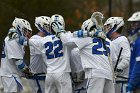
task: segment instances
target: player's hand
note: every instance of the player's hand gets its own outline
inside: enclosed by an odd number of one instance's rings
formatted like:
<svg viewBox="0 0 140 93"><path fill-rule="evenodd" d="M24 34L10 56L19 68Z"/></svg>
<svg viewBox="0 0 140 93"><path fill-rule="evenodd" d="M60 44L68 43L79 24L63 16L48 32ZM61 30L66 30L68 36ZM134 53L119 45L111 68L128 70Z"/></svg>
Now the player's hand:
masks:
<svg viewBox="0 0 140 93"><path fill-rule="evenodd" d="M65 32L63 25L58 23L57 21L57 23L55 22L52 23L52 28L55 33L58 34L62 32Z"/></svg>
<svg viewBox="0 0 140 93"><path fill-rule="evenodd" d="M31 38L32 34L31 30L30 32L26 32L25 37L29 39Z"/></svg>
<svg viewBox="0 0 140 93"><path fill-rule="evenodd" d="M29 38L23 36L19 36L19 39L18 37L17 42L21 45L27 46L29 42Z"/></svg>
<svg viewBox="0 0 140 93"><path fill-rule="evenodd" d="M28 67L26 67L23 69L23 73L26 75L33 75L33 74Z"/></svg>
<svg viewBox="0 0 140 93"><path fill-rule="evenodd" d="M24 36L29 39L29 37L30 39L32 35L32 31L29 30L25 28L23 28L24 32L23 30L23 36Z"/></svg>
<svg viewBox="0 0 140 93"><path fill-rule="evenodd" d="M116 77L117 76L120 75L123 71L124 70L120 69L117 68L115 72Z"/></svg>
<svg viewBox="0 0 140 93"><path fill-rule="evenodd" d="M133 90L133 86L130 84L129 83L126 87L126 92L131 92Z"/></svg>
<svg viewBox="0 0 140 93"><path fill-rule="evenodd" d="M94 37L98 37L105 40L106 39L106 35L103 31L99 29L100 30L95 29L88 33L90 35L88 36Z"/></svg>
<svg viewBox="0 0 140 93"><path fill-rule="evenodd" d="M122 69L118 69L117 67L116 72L122 73L120 72L124 72L123 71Z"/></svg>

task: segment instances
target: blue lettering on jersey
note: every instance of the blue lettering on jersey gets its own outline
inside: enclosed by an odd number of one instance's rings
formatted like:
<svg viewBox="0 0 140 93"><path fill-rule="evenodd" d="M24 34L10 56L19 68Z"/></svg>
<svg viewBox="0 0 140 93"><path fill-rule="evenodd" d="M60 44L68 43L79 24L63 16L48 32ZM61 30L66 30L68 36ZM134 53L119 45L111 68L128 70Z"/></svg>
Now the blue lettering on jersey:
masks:
<svg viewBox="0 0 140 93"><path fill-rule="evenodd" d="M110 53L110 48L106 45L110 45L110 43L106 41L105 40L105 44L104 45L102 40L98 38L94 38L93 41L93 43L97 43L97 45L94 45L92 48L92 54L103 55L107 56L108 54L107 53L111 54ZM105 49L102 51L97 49L101 49L101 48ZM105 46L105 47L104 48L104 46Z"/></svg>
<svg viewBox="0 0 140 93"><path fill-rule="evenodd" d="M1 53L2 56L0 57L5 58L6 57L4 49L5 47L5 42L3 42L2 51L2 55Z"/></svg>
<svg viewBox="0 0 140 93"><path fill-rule="evenodd" d="M55 43L51 42L46 42L45 45L46 51L46 55L48 59L51 59L63 56L63 50L62 52L63 46L61 40L57 40L55 41L53 42Z"/></svg>

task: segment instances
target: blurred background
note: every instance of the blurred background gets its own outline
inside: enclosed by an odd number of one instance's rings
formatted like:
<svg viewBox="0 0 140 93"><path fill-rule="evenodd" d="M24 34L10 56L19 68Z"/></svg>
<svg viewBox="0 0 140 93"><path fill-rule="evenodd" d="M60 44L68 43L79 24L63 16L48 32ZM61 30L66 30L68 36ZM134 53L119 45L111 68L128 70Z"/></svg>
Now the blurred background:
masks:
<svg viewBox="0 0 140 93"><path fill-rule="evenodd" d="M124 17L125 23L124 34L127 35L127 29L129 29L129 24L127 21L127 20L134 12L139 11L140 11L140 0L0 0L0 51L1 53L2 43L3 41L8 32L9 28L10 28L13 21L15 17L23 18L29 21L31 24L33 30L33 34L37 34L37 30L34 25L34 21L35 17L40 16L50 16L54 14L59 14L63 16L65 20L66 26L66 30L68 30L72 31L80 29L81 26L83 21L89 18L93 12L98 11L103 13L105 17L104 22L105 22L108 17L113 16L120 16ZM27 54L26 57L29 62L29 54ZM25 50L28 51L25 53L28 53L29 50Z"/></svg>
<svg viewBox="0 0 140 93"><path fill-rule="evenodd" d="M66 30L71 30L71 31L79 29L83 21L90 17L93 12L95 11L99 11L103 13L105 17L105 18L104 22L109 16L120 16L124 17L125 21L126 21L127 18L131 16L133 12L138 11L139 11L140 7L140 0L0 0L0 38L0 45L2 45L3 40L7 33L9 28L11 27L12 21L13 21L15 17L23 18L29 21L30 22L33 29L33 34L35 34L37 32L35 27L34 25L34 21L35 17L44 15L49 16L50 16L57 13L58 14L62 15L64 17L66 24ZM127 26L127 21L126 24Z"/></svg>
<svg viewBox="0 0 140 93"><path fill-rule="evenodd" d="M105 17L105 18L104 22L109 16L120 16L124 17L125 21L126 21L127 18L131 16L133 12L138 11L139 11L140 7L140 0L0 0L0 30L1 34L0 35L1 39L0 41L2 42L7 33L9 28L11 27L12 21L13 21L15 17L23 18L29 21L30 22L33 29L33 33L34 35L37 31L35 30L37 30L34 25L34 21L35 17L44 15L49 16L50 16L57 13L58 14L62 15L64 17L66 24L66 30L71 30L71 31L79 29L83 21L90 17L93 12L95 11L99 11L103 13Z"/></svg>
<svg viewBox="0 0 140 93"><path fill-rule="evenodd" d="M1 53L2 45L3 41L8 32L9 28L10 28L13 21L15 17L23 18L29 21L33 30L33 34L37 34L37 30L34 24L35 17L40 16L50 16L54 14L59 14L63 16L66 24L66 30L72 31L80 29L81 26L84 20L89 19L93 12L98 11L103 13L105 17L103 21L105 22L107 18L108 18L111 16L120 16L124 17L125 23L124 34L127 35L127 29L129 29L129 24L127 21L127 20L134 12L139 11L140 11L140 0L0 0L0 43L0 51ZM27 54L25 55L27 59L28 62L29 60L29 49L27 49L26 52ZM1 54L0 56L1 58Z"/></svg>

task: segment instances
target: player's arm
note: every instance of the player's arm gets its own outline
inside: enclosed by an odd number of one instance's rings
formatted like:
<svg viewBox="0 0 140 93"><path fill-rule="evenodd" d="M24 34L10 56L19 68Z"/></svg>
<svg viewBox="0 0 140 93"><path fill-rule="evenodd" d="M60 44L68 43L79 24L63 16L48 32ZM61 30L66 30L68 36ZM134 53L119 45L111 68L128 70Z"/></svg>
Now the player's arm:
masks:
<svg viewBox="0 0 140 93"><path fill-rule="evenodd" d="M8 59L12 60L20 71L26 74L30 74L31 73L26 65L23 60L24 53L23 52L22 45L20 48L20 46L15 40L11 40L13 41L7 43L10 43L5 45L7 56Z"/></svg>
<svg viewBox="0 0 140 93"><path fill-rule="evenodd" d="M14 63L15 61L15 64L20 71L26 74L32 75L31 74L33 73L31 73L29 68L28 68L23 60L24 59L17 59L14 58L12 59Z"/></svg>
<svg viewBox="0 0 140 93"><path fill-rule="evenodd" d="M77 46L79 50L80 48L80 50L85 47L93 43L91 42L92 40L92 38L90 37L83 37L85 38L81 37L75 37L74 38L73 33L71 33L71 37L67 37L69 36L67 34L63 34L65 35L64 37L61 33L62 37L61 35L60 38L63 42L64 40L67 45L67 43L70 44L68 43L75 45L76 48Z"/></svg>
<svg viewBox="0 0 140 93"><path fill-rule="evenodd" d="M74 38L72 33L70 31L68 32L62 33L64 32L58 33L60 34L59 38L60 38L64 45L71 46L75 46L76 48L76 45L74 41L75 41L75 38Z"/></svg>
<svg viewBox="0 0 140 93"><path fill-rule="evenodd" d="M130 57L130 45L128 41L122 41L120 44L120 45L123 49L121 55L120 61L117 67L118 71L120 68L120 70L124 70L124 69L129 67Z"/></svg>
<svg viewBox="0 0 140 93"><path fill-rule="evenodd" d="M113 63L111 64L115 64L117 59L117 58L114 48L115 50L115 46L110 40L110 56L111 60Z"/></svg>
<svg viewBox="0 0 140 93"><path fill-rule="evenodd" d="M93 30L89 32L87 31L80 30L76 31L73 32L73 36L76 37L80 37L78 38L85 37L97 37L105 40L106 39L106 35L105 35L104 31L103 31L99 29L97 30L98 29L93 29Z"/></svg>
<svg viewBox="0 0 140 93"><path fill-rule="evenodd" d="M41 53L42 49L41 42L43 39L43 38L38 39L34 39L30 38L32 39L28 39L28 45L33 47L34 48L39 52Z"/></svg>
<svg viewBox="0 0 140 93"><path fill-rule="evenodd" d="M61 28L61 26L59 27L58 25L54 24L52 25L52 29L56 32L58 37L60 38L63 43L63 44L68 45L79 46L79 49L81 49L89 44L90 42L85 41L85 40L84 38L82 42L81 43L81 39L77 41L77 40L74 39L74 35L75 36L78 38L85 37L83 36L89 37L89 36L93 37L96 36L101 35L106 38L103 39L107 38L106 37L105 34L100 34L104 32L99 30L94 30L90 32L85 32L81 30L78 31L73 33L67 32L63 29L59 29ZM84 44L79 44L82 43ZM84 41L86 42L83 42Z"/></svg>
<svg viewBox="0 0 140 93"><path fill-rule="evenodd" d="M23 36L19 35L19 34L14 27L10 28L8 34L9 40L17 40L15 41L21 45L27 46L28 42L27 43L27 38Z"/></svg>
<svg viewBox="0 0 140 93"><path fill-rule="evenodd" d="M87 34L87 32L86 31L78 30L80 31L76 31L72 33L70 32L63 32L65 31L59 32L58 36L59 34L59 37L63 43L63 44L67 45L76 46L80 47L78 48L81 49L86 46L92 43L93 42L87 42L92 40L90 39L93 37L99 37L97 35L101 35L103 39L104 38L105 40L106 37L104 33L102 34L103 33L99 31L99 33L97 30L96 34L94 33L96 32L92 31L91 32Z"/></svg>
<svg viewBox="0 0 140 93"><path fill-rule="evenodd" d="M71 45L72 46L78 47L79 49L82 49L84 47L92 43L92 42L90 42L90 41L93 41L91 40L92 38L91 37L79 38L78 37L73 37L73 33L70 32L67 32L67 33L62 33L60 34L60 38L64 45L65 44L65 45ZM89 41L89 42L88 42Z"/></svg>

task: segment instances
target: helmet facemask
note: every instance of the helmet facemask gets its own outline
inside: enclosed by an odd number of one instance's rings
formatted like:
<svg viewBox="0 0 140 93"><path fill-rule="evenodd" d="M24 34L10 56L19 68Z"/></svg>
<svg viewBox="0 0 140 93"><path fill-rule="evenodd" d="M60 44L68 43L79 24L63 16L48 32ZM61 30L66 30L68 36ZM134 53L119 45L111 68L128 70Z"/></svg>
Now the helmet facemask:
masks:
<svg viewBox="0 0 140 93"><path fill-rule="evenodd" d="M30 38L32 35L32 31L24 27L23 29L22 27L23 34L24 36Z"/></svg>

